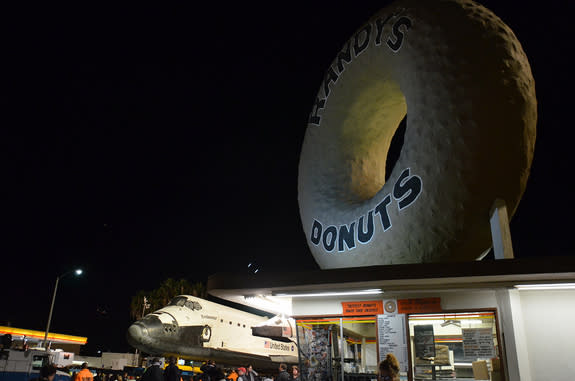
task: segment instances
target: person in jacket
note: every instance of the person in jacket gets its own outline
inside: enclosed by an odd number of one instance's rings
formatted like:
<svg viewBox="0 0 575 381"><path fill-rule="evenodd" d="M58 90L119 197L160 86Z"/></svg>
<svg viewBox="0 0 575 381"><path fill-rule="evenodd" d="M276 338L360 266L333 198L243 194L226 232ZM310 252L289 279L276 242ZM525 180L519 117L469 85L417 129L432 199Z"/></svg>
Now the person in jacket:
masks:
<svg viewBox="0 0 575 381"><path fill-rule="evenodd" d="M201 367L200 368L203 374L203 378L201 378L205 381L216 381L216 368L215 361L213 360L209 360L204 364L203 363Z"/></svg>
<svg viewBox="0 0 575 381"><path fill-rule="evenodd" d="M237 381L248 381L247 377L246 376L246 368L242 367L238 367L237 370L238 376Z"/></svg>
<svg viewBox="0 0 575 381"><path fill-rule="evenodd" d="M283 363L282 362L279 366L279 374L277 378L277 381L290 381L290 376L288 372L287 371L287 365Z"/></svg>
<svg viewBox="0 0 575 381"><path fill-rule="evenodd" d="M227 374L225 378L231 381L237 381L238 375L235 369L232 368Z"/></svg>
<svg viewBox="0 0 575 381"><path fill-rule="evenodd" d="M93 376L92 372L88 369L88 365L85 361L81 366L81 370L77 373L75 380L76 381L93 381Z"/></svg>
<svg viewBox="0 0 575 381"><path fill-rule="evenodd" d="M164 375L164 381L180 381L181 375L181 371L177 365L176 362L176 358L172 356L172 357L169 358L169 364L164 370L163 377Z"/></svg>
<svg viewBox="0 0 575 381"><path fill-rule="evenodd" d="M253 369L252 365L248 365L247 369L246 370L246 375L245 375L248 381L259 381L259 377L257 372L253 370Z"/></svg>
<svg viewBox="0 0 575 381"><path fill-rule="evenodd" d="M300 379L299 374L299 370L298 366L294 365L292 367L292 371L291 380L294 381L299 381Z"/></svg>
<svg viewBox="0 0 575 381"><path fill-rule="evenodd" d="M36 380L43 381L52 381L55 377L57 369L53 364L48 364L43 366L40 370L39 378Z"/></svg>
<svg viewBox="0 0 575 381"><path fill-rule="evenodd" d="M163 373L159 359L155 358L154 357L151 361L151 365L147 368L146 369L142 375L140 380L143 381L163 381Z"/></svg>

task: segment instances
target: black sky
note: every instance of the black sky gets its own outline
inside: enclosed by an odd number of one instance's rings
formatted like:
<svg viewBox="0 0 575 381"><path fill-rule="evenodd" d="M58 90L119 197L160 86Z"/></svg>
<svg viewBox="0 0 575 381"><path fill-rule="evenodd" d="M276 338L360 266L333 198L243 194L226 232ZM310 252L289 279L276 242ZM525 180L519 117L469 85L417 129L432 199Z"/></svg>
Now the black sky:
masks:
<svg viewBox="0 0 575 381"><path fill-rule="evenodd" d="M132 7L94 4L24 6L6 10L2 104L4 109L2 212L2 273L4 277L0 321L10 321L13 326L44 330L55 276L79 264L87 271L81 280L66 279L61 283L52 325L54 331L89 336L89 350L128 350L124 335L129 322L129 299L138 289L152 289L167 277L205 280L211 273L244 270L249 261L256 260L264 271L291 271L316 269L300 225L297 197L297 168L307 117L327 66L344 43L370 16L390 1L334 2L319 1L313 4L273 3L263 6L236 2L232 5L217 2ZM511 225L515 257L574 255L572 151L573 79L573 1L534 2L482 0L515 31L530 61L536 85L539 113L535 157L527 190Z"/></svg>

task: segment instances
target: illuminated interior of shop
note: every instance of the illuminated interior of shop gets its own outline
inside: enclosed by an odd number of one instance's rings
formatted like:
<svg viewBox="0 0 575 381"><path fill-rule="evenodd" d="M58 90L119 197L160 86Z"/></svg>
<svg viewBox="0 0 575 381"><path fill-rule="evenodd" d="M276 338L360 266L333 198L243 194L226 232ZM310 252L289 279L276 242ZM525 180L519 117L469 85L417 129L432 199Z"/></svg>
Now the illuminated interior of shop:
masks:
<svg viewBox="0 0 575 381"><path fill-rule="evenodd" d="M376 323L375 315L370 317L346 317L307 319L297 320L301 372L308 380L325 379L341 380L341 370L343 369L345 380L354 381L361 381L374 379L377 371L377 362Z"/></svg>
<svg viewBox="0 0 575 381"><path fill-rule="evenodd" d="M500 349L498 343L496 324L496 316L494 311L484 311L482 312L470 312L427 314L413 314L408 316L410 336L411 363L414 380L441 380L490 379L489 373L500 375Z"/></svg>

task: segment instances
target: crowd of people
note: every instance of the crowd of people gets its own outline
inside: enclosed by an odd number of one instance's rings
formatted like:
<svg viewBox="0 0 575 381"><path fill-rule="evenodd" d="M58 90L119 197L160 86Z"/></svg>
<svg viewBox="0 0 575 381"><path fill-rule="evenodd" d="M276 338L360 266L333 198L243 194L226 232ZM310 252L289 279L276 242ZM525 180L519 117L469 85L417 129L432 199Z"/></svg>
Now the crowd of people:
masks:
<svg viewBox="0 0 575 381"><path fill-rule="evenodd" d="M167 365L164 370L161 368L161 364L160 360L156 358L152 359L151 364L144 372L141 377L139 381L182 381L182 375L180 370L177 365L176 358L174 357L170 357Z"/></svg>
<svg viewBox="0 0 575 381"><path fill-rule="evenodd" d="M94 377L92 370L88 368L88 363L83 363L79 372L73 372L71 375L71 381L128 381L128 376L125 372L122 374L118 372L107 371L100 370L96 371L96 375Z"/></svg>
<svg viewBox="0 0 575 381"><path fill-rule="evenodd" d="M299 381L299 370L297 366L292 366L291 370L291 374L287 372L288 366L282 363L279 366L277 375L273 374L260 374L253 369L252 365L247 365L246 367L228 368L223 368L216 365L215 361L209 360L200 367L201 373L195 376L194 377L194 381Z"/></svg>
<svg viewBox="0 0 575 381"><path fill-rule="evenodd" d="M279 365L277 375L271 374L259 374L253 368L251 364L246 367L230 368L223 368L216 365L215 361L209 360L200 367L201 373L193 375L193 381L300 381L299 370L298 366L292 365L289 373L288 366L283 363ZM170 357L168 366L162 369L160 359L154 358L139 379L139 381L183 381L182 374L174 357ZM398 360L392 353L386 355L386 359L379 363L379 376L382 381L399 381L399 374L400 368ZM114 380L107 380L101 377L100 372L95 378L85 362L83 363L79 372L73 376L71 381L128 381L120 376ZM51 364L43 367L36 381L53 381L58 368Z"/></svg>
<svg viewBox="0 0 575 381"><path fill-rule="evenodd" d="M95 377L92 372L88 367L88 364L84 362L81 366L79 371L73 371L68 369L68 367L63 368L59 368L52 364L48 364L40 368L39 377L33 381L53 381L56 375L58 370L70 374L70 381L127 381L128 379L127 373L123 375L115 373L106 373L99 371Z"/></svg>

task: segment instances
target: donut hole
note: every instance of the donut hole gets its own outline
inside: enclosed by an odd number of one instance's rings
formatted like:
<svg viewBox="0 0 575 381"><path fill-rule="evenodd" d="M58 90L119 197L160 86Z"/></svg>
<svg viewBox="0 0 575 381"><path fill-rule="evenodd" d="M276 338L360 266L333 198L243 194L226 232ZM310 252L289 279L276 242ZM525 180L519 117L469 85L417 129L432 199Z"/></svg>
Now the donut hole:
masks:
<svg viewBox="0 0 575 381"><path fill-rule="evenodd" d="M341 164L340 183L335 186L340 188L340 200L349 203L361 203L374 197L382 188L389 178L398 159L402 148L405 131L407 106L404 96L396 82L388 78L377 81L360 81L356 87L347 86L347 106L341 108L347 111L340 111L342 117L336 137L339 147Z"/></svg>
<svg viewBox="0 0 575 381"><path fill-rule="evenodd" d="M406 128L407 126L407 116L405 116L400 123L392 138L387 154L385 165L385 182L388 181L395 166L399 158L403 146Z"/></svg>

